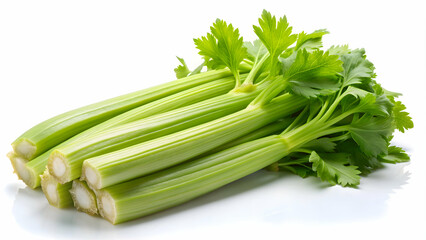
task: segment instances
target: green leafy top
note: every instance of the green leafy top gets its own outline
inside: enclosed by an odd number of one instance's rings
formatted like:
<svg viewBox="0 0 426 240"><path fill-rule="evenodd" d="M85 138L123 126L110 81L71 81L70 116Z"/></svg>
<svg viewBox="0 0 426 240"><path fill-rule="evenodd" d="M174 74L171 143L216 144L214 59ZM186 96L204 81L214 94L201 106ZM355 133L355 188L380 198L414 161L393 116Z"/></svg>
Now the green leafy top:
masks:
<svg viewBox="0 0 426 240"><path fill-rule="evenodd" d="M236 79L237 87L240 83L239 71L238 70L240 64L247 55L247 49L243 45L243 39L240 35L238 29L234 29L231 23L228 25L224 20L217 19L216 21L210 29L212 32L198 39L194 39L194 43L199 50L199 54L204 57L208 67L216 69L217 68L228 67Z"/></svg>
<svg viewBox="0 0 426 240"><path fill-rule="evenodd" d="M319 91L319 98L312 99L316 104L310 103L301 115L281 135L293 150L293 154L279 162L278 166L302 176L313 175L333 185L338 184L344 186L355 186L359 184L360 174L366 174L380 167L385 163L393 163L409 161L409 156L400 148L390 145L393 131L397 128L402 131L413 127L411 119L402 104L394 99L397 95L384 90L372 79L375 77L373 64L366 59L365 51L361 49L348 52L339 56L333 54L342 60L343 66L338 83L339 90L327 95ZM292 75L291 66L286 73Z"/></svg>
<svg viewBox="0 0 426 240"><path fill-rule="evenodd" d="M269 103L277 96L286 92L308 98L309 102L288 127L280 134L290 153L271 168L288 170L303 177L316 176L332 185L353 186L359 185L361 174L367 174L376 169L382 167L384 163L408 162L409 156L401 148L390 145L394 130L405 131L413 127L413 122L402 102L394 100L401 95L385 90L375 80L374 65L367 59L364 48L352 50L346 45L331 46L326 52L322 50L322 38L329 31L321 29L308 34L304 32L294 35L285 16L278 19L265 10L259 19L259 26L253 26L255 34L260 38L252 42L243 42L238 30L220 20L215 21L208 36L193 40L209 68L219 68L228 67L236 78L238 90L243 90L267 82L265 89L250 103L249 108L261 106ZM242 61L251 66L251 72L240 87L238 69ZM179 59L183 65L174 70L182 76L190 74L183 59ZM260 78L259 82L254 83L254 78Z"/></svg>

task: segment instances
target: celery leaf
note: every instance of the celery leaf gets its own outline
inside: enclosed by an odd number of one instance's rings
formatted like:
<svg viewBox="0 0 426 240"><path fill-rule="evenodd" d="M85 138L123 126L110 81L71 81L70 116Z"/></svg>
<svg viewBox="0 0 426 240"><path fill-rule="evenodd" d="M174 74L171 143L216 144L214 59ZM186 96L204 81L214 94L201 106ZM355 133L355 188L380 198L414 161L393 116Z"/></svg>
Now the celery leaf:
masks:
<svg viewBox="0 0 426 240"><path fill-rule="evenodd" d="M362 83L363 79L371 79L374 75L373 71L374 67L372 63L365 58L365 53L364 49L358 49L360 50L355 50L348 54L342 55L341 59L343 62L343 87L350 85Z"/></svg>
<svg viewBox="0 0 426 240"><path fill-rule="evenodd" d="M302 32L298 34L298 38L296 44L293 51L297 51L301 49L305 49L308 51L312 51L320 49L323 45L322 43L322 39L323 35L330 33L325 29L319 29L309 34Z"/></svg>
<svg viewBox="0 0 426 240"><path fill-rule="evenodd" d="M388 149L387 154L385 155L380 156L379 159L382 162L395 164L398 163L407 162L411 159L410 158L408 155L402 148L394 146L389 146Z"/></svg>
<svg viewBox="0 0 426 240"><path fill-rule="evenodd" d="M406 109L405 105L400 102L401 101L398 101L394 102L394 107L392 112L393 116L393 122L395 126L399 131L403 133L407 130L414 127L413 121L412 120L408 113L409 112L403 111Z"/></svg>
<svg viewBox="0 0 426 240"><path fill-rule="evenodd" d="M344 186L357 186L360 182L360 178L359 174L361 173L356 166L349 165L348 155L344 153L336 153L322 154L320 155L314 151L313 151L309 157L309 161L312 162L312 169L316 172L318 177L323 181L327 181L331 184L334 185L338 184Z"/></svg>
<svg viewBox="0 0 426 240"><path fill-rule="evenodd" d="M270 70L274 75L278 68L278 58L284 50L285 50L296 41L297 36L295 34L291 34L292 30L292 27L290 27L285 16L280 18L277 22L276 17L271 15L272 14L265 10L262 13L261 18L259 18L259 26L253 26L255 34L257 35L264 45L270 54Z"/></svg>
<svg viewBox="0 0 426 240"><path fill-rule="evenodd" d="M256 40L252 42L244 42L244 47L246 47L247 48L248 58L253 61L256 61L256 59L259 59L267 53L267 50L261 41L257 39L258 40Z"/></svg>
<svg viewBox="0 0 426 240"><path fill-rule="evenodd" d="M341 103L343 111L348 111L351 109L356 107L359 111L371 114L372 115L389 116L392 109L393 105L388 98L384 95L378 95L356 87L349 86L342 96L344 97ZM351 98L351 96L355 98Z"/></svg>
<svg viewBox="0 0 426 240"><path fill-rule="evenodd" d="M360 170L362 174L368 174L372 172L372 171L381 167L382 167L382 163L376 157L368 156L364 153L362 151L357 143L352 139L348 139L337 144L336 149L337 152L344 152L349 154L349 161L351 165L358 166L358 170Z"/></svg>
<svg viewBox="0 0 426 240"><path fill-rule="evenodd" d="M240 37L239 30L234 28L231 23L228 25L224 20L217 19L211 28L211 33L208 33L207 36L196 39L194 39L194 43L199 50L199 54L203 56L207 62L207 65L211 68L219 68L228 67L236 79L239 84L239 74L238 69L239 65L247 55L247 49L243 45L243 38Z"/></svg>
<svg viewBox="0 0 426 240"><path fill-rule="evenodd" d="M340 56L345 54L349 54L351 51L348 45L333 45L327 50L330 54L331 55L338 55Z"/></svg>
<svg viewBox="0 0 426 240"><path fill-rule="evenodd" d="M361 150L368 156L376 157L381 154L387 154L388 139L391 135L393 131L392 122L390 117L385 118L381 117L375 117L367 114L359 118L354 120L348 127L350 133L355 142L359 145Z"/></svg>
<svg viewBox="0 0 426 240"><path fill-rule="evenodd" d="M340 87L337 80L338 73L342 71L341 62L336 55L329 55L328 52L318 51L318 50L311 53L304 49L298 51L295 61L291 65L284 73L284 78L288 80L289 91L302 96L310 98L319 96L320 95L330 94L338 90Z"/></svg>
<svg viewBox="0 0 426 240"><path fill-rule="evenodd" d="M297 39L295 46L287 49L285 51L280 57L283 58L289 58L289 60L293 60L294 62L295 54L298 50L303 49L308 50L306 51L311 52L315 50L319 50L323 45L322 40L322 36L329 33L326 29L320 29L308 34L304 32L299 33Z"/></svg>

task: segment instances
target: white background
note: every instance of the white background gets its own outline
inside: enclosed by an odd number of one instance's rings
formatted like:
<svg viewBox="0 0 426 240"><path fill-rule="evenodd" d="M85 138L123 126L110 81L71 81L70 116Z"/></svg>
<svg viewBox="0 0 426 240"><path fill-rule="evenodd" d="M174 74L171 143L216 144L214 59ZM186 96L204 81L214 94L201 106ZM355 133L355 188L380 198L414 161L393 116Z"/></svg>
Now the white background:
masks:
<svg viewBox="0 0 426 240"><path fill-rule="evenodd" d="M426 197L425 130L426 32L425 3L420 1L266 1L58 1L0 1L0 140L0 223L3 239L54 239L65 238L88 239L122 239L126 238L153 239L169 238L178 239L420 239L426 239ZM387 89L404 93L402 98L415 122L415 128L404 135L396 134L395 143L404 147L412 157L412 163L388 166L363 179L358 189L329 187L313 178L303 179L287 174L275 174L259 172L186 204L136 221L114 226L100 218L87 216L72 209L59 210L48 205L41 192L30 190L12 174L12 169L5 155L11 149L10 144L18 135L39 122L57 114L94 102L174 79L173 69L178 63L174 56L184 57L191 68L201 63L191 39L205 34L213 21L219 17L238 27L246 40L253 40L252 24L256 24L263 8L279 16L286 14L296 32L326 28L332 33L324 37L325 45L349 44L351 48L365 47L369 58L377 68L378 80Z"/></svg>

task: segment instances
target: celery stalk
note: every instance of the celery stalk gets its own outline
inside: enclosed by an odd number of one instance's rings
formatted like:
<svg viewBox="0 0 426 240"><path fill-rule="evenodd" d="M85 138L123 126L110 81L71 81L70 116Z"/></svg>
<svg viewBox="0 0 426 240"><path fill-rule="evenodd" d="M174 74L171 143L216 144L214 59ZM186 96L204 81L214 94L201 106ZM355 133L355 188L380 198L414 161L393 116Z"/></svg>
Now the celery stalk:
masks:
<svg viewBox="0 0 426 240"><path fill-rule="evenodd" d="M49 149L71 137L110 118L136 107L162 98L170 95L214 80L232 75L228 70L219 70L215 71L209 71L173 81L153 87L120 96L83 107L64 113L49 119L35 126L24 133L13 142L12 146L16 154L30 160L38 156Z"/></svg>
<svg viewBox="0 0 426 240"><path fill-rule="evenodd" d="M72 199L70 194L69 191L71 187L71 183L61 184L53 177L50 175L48 170L47 168L41 177L41 186L42 190L46 197L50 205L51 205L58 208L64 208L72 206Z"/></svg>
<svg viewBox="0 0 426 240"><path fill-rule="evenodd" d="M206 83L152 102L133 109L108 120L93 127L67 140L29 162L25 166L22 171L26 173L26 177L19 176L19 171L17 171L19 178L23 180L29 187L34 188L40 186L40 175L42 174L48 162L48 158L54 149L77 142L82 141L86 138L92 136L93 134L112 127L124 124L153 115L164 112L214 97L227 92L234 86L234 79L231 77L220 79Z"/></svg>
<svg viewBox="0 0 426 240"><path fill-rule="evenodd" d="M99 189L116 184L163 169L177 164L215 148L225 143L235 139L295 112L302 108L307 102L306 98L285 94L276 98L264 106L248 108L221 118L175 133L113 152L88 159L84 161L82 172L82 176L92 188Z"/></svg>
<svg viewBox="0 0 426 240"><path fill-rule="evenodd" d="M288 153L285 142L277 135L272 136L249 142L193 161L187 162L154 174L112 186L96 191L100 215L112 223L115 224L127 221L163 210L180 204L202 195L263 168L274 162L278 161L282 156Z"/></svg>
<svg viewBox="0 0 426 240"><path fill-rule="evenodd" d="M77 180L72 181L72 187L69 191L73 200L74 204L74 207L79 211L85 212L86 213L90 215L97 215L98 213L96 197L95 193L91 190L85 182Z"/></svg>

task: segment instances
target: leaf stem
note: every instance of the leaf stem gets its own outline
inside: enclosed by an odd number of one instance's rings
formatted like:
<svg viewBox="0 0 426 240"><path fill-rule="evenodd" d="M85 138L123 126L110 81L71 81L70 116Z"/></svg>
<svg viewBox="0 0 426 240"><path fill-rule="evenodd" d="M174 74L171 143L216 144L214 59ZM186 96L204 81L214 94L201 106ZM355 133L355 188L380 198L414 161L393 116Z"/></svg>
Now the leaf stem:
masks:
<svg viewBox="0 0 426 240"><path fill-rule="evenodd" d="M256 76L258 72L261 68L266 60L268 59L269 55L269 53L266 53L260 60L256 59L252 69L247 77L244 82L243 85L253 84L255 76Z"/></svg>
<svg viewBox="0 0 426 240"><path fill-rule="evenodd" d="M271 84L258 95L248 106L248 108L253 108L260 107L268 103L274 98L280 94L280 93L286 89L287 85L287 80L282 77L283 76L278 76L274 80L273 79Z"/></svg>
<svg viewBox="0 0 426 240"><path fill-rule="evenodd" d="M280 134L284 134L295 128L299 123L300 125L300 121L304 115L305 115L309 108L309 106L306 106L303 110L290 125L291 126L289 126Z"/></svg>

